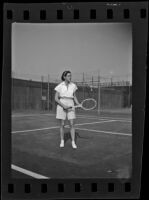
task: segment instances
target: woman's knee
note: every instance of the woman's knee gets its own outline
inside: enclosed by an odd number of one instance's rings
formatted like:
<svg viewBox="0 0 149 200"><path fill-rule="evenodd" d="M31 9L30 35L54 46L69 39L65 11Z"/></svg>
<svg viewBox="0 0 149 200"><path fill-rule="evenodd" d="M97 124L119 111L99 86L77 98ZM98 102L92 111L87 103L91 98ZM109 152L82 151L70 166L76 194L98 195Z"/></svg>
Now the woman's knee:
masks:
<svg viewBox="0 0 149 200"><path fill-rule="evenodd" d="M61 128L64 128L65 124L63 120L61 120L60 125Z"/></svg>
<svg viewBox="0 0 149 200"><path fill-rule="evenodd" d="M70 121L70 128L74 128L74 122L72 121Z"/></svg>
<svg viewBox="0 0 149 200"><path fill-rule="evenodd" d="M60 129L64 129L64 125L60 125Z"/></svg>

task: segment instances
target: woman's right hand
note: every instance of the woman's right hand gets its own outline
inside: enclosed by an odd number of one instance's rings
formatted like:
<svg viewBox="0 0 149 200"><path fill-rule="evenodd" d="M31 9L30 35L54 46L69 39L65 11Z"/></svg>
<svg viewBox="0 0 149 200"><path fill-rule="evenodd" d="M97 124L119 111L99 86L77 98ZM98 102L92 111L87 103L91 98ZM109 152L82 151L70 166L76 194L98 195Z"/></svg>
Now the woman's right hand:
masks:
<svg viewBox="0 0 149 200"><path fill-rule="evenodd" d="M63 109L66 110L70 109L72 107L65 105L63 105Z"/></svg>

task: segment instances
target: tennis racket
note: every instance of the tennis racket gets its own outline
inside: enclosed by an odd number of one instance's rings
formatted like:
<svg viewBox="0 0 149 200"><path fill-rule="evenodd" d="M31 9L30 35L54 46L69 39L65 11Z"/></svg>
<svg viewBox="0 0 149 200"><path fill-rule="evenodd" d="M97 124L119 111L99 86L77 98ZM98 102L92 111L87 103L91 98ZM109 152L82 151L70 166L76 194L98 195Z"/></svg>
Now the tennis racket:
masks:
<svg viewBox="0 0 149 200"><path fill-rule="evenodd" d="M97 105L97 104L96 100L92 98L88 98L88 99L83 100L80 105L78 105L70 107L70 109L78 108L82 108L82 109L87 111L88 110L93 110Z"/></svg>

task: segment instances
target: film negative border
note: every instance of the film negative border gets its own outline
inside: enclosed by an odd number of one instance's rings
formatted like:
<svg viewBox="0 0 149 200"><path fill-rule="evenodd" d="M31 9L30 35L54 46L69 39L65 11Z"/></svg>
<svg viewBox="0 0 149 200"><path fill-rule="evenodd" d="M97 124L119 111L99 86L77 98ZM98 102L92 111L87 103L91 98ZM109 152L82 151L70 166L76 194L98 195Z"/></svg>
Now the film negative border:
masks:
<svg viewBox="0 0 149 200"><path fill-rule="evenodd" d="M147 42L148 2L137 3L135 2L106 3L77 3L27 4L22 4L8 3L4 4L4 45L3 49L4 53L3 70L3 88L2 111L2 187L3 197L12 199L21 198L68 198L134 198L138 198L140 193L141 175L141 165L143 141L144 125L145 99L146 70ZM94 23L122 22L127 23L132 23L133 31L133 101L133 112L132 116L133 134L133 158L132 160L133 170L131 179L49 179L12 179L11 176L11 104L10 100L11 98L11 30L11 24L15 22L28 23L68 23L72 22L77 23L85 22Z"/></svg>
<svg viewBox="0 0 149 200"><path fill-rule="evenodd" d="M139 5L134 3L126 3L121 3L69 3L47 4L34 4L35 5L27 4L7 4L7 9L5 13L4 14L4 18L6 19L7 23L19 22L28 23L32 22L33 23L47 23L45 22L52 23L80 22L111 22L109 21L116 22L131 22L137 18L137 20L147 20L147 8L146 3L139 3Z"/></svg>

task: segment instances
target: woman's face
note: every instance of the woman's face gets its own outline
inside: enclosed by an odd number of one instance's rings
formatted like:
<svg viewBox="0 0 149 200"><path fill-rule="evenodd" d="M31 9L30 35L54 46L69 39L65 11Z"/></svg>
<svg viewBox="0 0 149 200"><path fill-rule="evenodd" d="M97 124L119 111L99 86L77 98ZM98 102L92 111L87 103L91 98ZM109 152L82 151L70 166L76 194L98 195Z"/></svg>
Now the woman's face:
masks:
<svg viewBox="0 0 149 200"><path fill-rule="evenodd" d="M67 73L66 77L65 75L65 80L69 82L71 81L71 73Z"/></svg>

